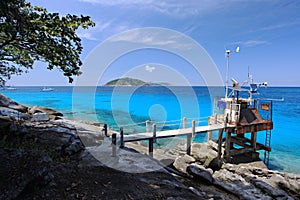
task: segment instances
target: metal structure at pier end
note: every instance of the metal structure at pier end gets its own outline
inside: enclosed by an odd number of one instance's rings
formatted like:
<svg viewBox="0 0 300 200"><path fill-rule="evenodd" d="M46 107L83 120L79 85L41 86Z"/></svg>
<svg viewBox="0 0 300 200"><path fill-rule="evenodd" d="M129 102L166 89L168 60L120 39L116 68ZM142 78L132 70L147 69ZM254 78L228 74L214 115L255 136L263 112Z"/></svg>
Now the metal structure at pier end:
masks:
<svg viewBox="0 0 300 200"><path fill-rule="evenodd" d="M240 155L244 157L247 153L251 154L252 159L258 158L259 154L255 152L258 150L265 150L265 156L264 161L268 166L269 160L269 153L271 150L270 144L271 136L271 130L273 129L272 112L272 100L258 98L254 100L253 95L258 93L258 90L261 85L267 86L267 82L259 83L254 83L252 76L248 71L248 80L243 82L243 84L248 83L249 85L245 87L232 78L233 87L229 87L228 84L229 56L230 50L226 50L227 56L226 88L226 93L224 98L216 98L214 102L214 107L213 114L208 120L209 125L218 124L225 124L224 131L226 135L224 139L223 132L220 131L217 140L219 148L218 155L220 161L222 156L223 156L227 162L234 162L233 156ZM257 143L257 133L261 131L266 131L265 144ZM222 155L221 147L224 143L225 148L224 155ZM208 132L208 139L211 140L212 136L211 132ZM250 133L250 137L245 137L248 135L245 135ZM235 52L239 52L239 48ZM230 89L232 93L228 93Z"/></svg>

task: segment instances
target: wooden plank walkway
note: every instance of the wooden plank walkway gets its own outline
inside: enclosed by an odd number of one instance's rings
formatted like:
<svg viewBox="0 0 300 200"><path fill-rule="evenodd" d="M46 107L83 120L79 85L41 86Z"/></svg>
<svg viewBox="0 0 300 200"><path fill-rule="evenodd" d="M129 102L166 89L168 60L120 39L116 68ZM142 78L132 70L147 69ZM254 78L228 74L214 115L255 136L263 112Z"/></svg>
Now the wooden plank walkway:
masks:
<svg viewBox="0 0 300 200"><path fill-rule="evenodd" d="M147 140L149 141L148 146L149 155L153 158L153 150L154 144L158 138L164 138L180 136L187 136L187 154L190 155L191 151L191 147L192 137L193 137L198 133L210 132L211 131L219 130L219 132L223 132L225 126L224 124L220 124L204 126L200 126L196 127L195 125L195 121L193 121L192 126L191 128L173 129L175 130L157 131L156 133L156 126L154 123L153 132L137 133L138 134L126 135L123 134L123 130L121 130L120 135L120 143L121 143L120 147L122 148L125 146L125 142L132 142L136 141ZM116 134L114 134L114 137L116 137Z"/></svg>
<svg viewBox="0 0 300 200"><path fill-rule="evenodd" d="M193 128L191 127L192 128L187 128L170 130L160 131L156 132L156 134L155 138L163 138L181 136L183 136L194 133L193 132ZM144 140L148 140L153 138L153 132L143 132L145 133L140 133L128 135L124 135L124 142L131 142ZM218 124L214 125L202 126L195 127L195 134L198 133L202 133L212 131L219 130L224 128L224 124Z"/></svg>

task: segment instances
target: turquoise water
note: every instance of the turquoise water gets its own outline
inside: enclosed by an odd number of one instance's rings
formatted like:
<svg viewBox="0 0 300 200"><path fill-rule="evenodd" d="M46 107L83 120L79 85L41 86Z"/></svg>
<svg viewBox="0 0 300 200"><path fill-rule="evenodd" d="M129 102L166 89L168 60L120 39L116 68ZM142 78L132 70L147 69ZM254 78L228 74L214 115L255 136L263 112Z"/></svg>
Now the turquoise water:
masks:
<svg viewBox="0 0 300 200"><path fill-rule="evenodd" d="M95 92L92 88L85 87L73 94L73 87L51 87L55 90L51 92L41 92L41 87L17 87L17 90L3 90L0 92L21 103L31 106L37 105L50 107L62 112L67 119L78 119L87 121L108 123L111 129L119 130L117 129L123 125L125 133L132 133L145 131L145 120L156 121L159 130L179 128L177 127L182 126L182 121L176 121L184 117L188 117L188 126L190 126L191 119L195 119L198 125L206 125L208 116L212 114L212 99L216 96L223 96L225 90L220 87L209 88L203 87L122 87L118 88L110 87L97 87ZM300 88L296 87L269 87L260 89L260 97L265 98L284 99L284 101L273 101L273 115L274 127L271 142L272 151L270 155L270 168L300 174L300 126ZM206 140L206 134L198 135L195 140L200 142ZM258 135L259 142L264 143L265 132L260 132ZM141 123L140 125L132 126L127 125ZM165 123L167 120L172 122Z"/></svg>

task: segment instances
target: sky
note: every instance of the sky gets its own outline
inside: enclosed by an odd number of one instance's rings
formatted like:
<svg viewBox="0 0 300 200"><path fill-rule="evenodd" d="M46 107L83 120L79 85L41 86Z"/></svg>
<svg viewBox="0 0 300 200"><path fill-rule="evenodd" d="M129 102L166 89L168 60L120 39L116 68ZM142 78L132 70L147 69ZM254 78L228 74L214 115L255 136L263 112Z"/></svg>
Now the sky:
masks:
<svg viewBox="0 0 300 200"><path fill-rule="evenodd" d="M45 0L29 0L32 4L47 8L51 12L57 12L63 15L69 13L79 15L88 15L97 25L87 30L78 30L77 33L82 40L83 50L81 57L84 62L83 70L85 78L91 73L85 70L95 71L97 75L95 84L101 85L113 79L128 76L152 82L168 82L174 85L206 85L210 83L207 77L209 71L216 80L220 78L225 85L227 59L225 55L226 49L231 50L229 64L229 78L234 77L237 81L241 82L247 79L248 68L256 82L268 82L269 86L300 86L300 1L276 0L189 0L185 1L179 0ZM44 63L36 62L34 68L29 73L13 77L7 85L21 86L29 85L46 86L71 85L59 70L48 71ZM240 46L240 52L234 52L236 46ZM78 84L77 79L73 84ZM94 59L92 65L90 59Z"/></svg>

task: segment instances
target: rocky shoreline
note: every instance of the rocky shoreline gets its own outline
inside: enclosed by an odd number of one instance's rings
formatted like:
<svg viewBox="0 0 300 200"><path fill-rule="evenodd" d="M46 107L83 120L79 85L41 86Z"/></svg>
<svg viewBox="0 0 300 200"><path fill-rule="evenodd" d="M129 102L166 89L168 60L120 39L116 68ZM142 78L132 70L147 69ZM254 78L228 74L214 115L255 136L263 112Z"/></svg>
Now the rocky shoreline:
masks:
<svg viewBox="0 0 300 200"><path fill-rule="evenodd" d="M111 138L103 136L102 127L98 125L72 121L63 119L61 113L52 109L36 106L30 108L20 104L0 94L0 161L2 165L0 173L1 177L0 186L0 199L171 199L300 199L300 175L269 170L259 161L246 164L223 164L221 168L217 168L215 164L215 152L216 148L213 142L200 144L195 142L192 147L192 156L184 155L185 145L180 145L174 150L155 150L154 154L155 160L142 153L143 149L141 145L130 144L124 149L117 148L117 157L112 157Z"/></svg>

